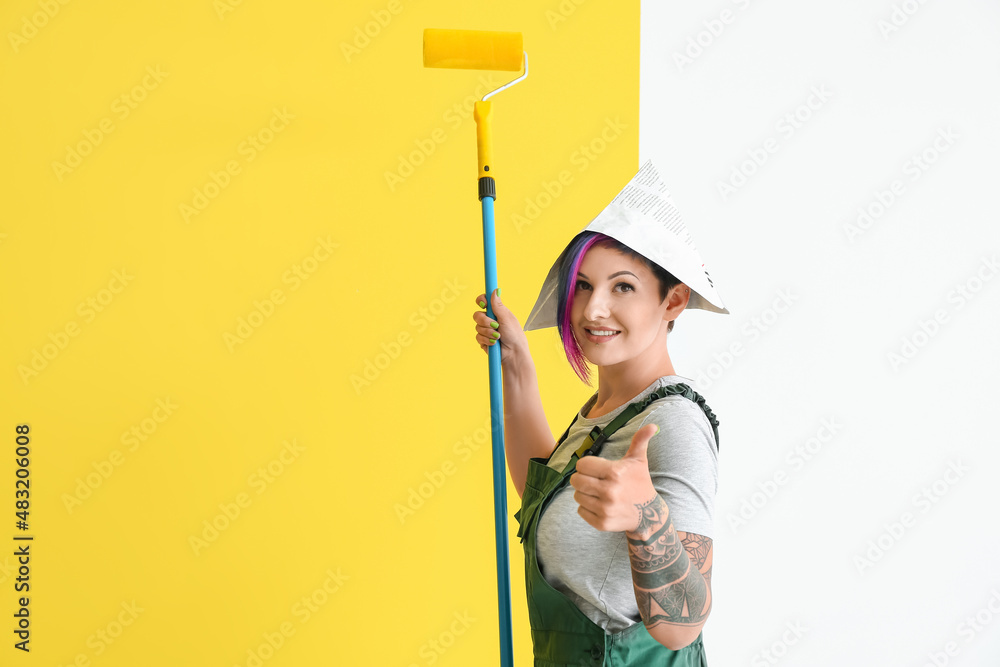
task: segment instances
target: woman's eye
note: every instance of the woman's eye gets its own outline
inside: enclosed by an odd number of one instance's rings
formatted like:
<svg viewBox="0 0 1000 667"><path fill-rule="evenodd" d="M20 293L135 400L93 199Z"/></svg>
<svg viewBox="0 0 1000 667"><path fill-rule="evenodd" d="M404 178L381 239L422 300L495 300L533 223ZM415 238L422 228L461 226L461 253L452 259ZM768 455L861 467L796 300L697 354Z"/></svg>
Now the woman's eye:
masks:
<svg viewBox="0 0 1000 667"><path fill-rule="evenodd" d="M630 283L621 282L616 285L616 288L623 288L622 291L635 291L635 288ZM587 282L581 280L577 280L576 285L576 289L587 289L591 287Z"/></svg>

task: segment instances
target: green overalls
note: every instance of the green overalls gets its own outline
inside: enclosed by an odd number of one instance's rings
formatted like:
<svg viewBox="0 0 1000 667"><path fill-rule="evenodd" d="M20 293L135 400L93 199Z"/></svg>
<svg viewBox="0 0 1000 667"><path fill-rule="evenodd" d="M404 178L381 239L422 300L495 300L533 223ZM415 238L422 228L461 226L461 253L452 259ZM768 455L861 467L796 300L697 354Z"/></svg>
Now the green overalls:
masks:
<svg viewBox="0 0 1000 667"><path fill-rule="evenodd" d="M574 602L550 585L541 574L538 566L536 549L539 518L550 500L558 490L566 485L581 456L596 455L607 439L618 429L652 402L667 395L678 394L696 402L704 411L713 429L717 447L719 442L717 419L702 397L686 384L680 383L660 388L641 401L631 404L602 431L595 427L561 473L545 464L552 457L530 459L521 508L515 515L520 527L518 533L524 548L527 598L535 667L555 667L589 665L660 667L708 667L701 634L689 645L677 651L668 649L651 636L641 620L620 632L608 634L581 611ZM562 444L569 432L568 428L557 443Z"/></svg>

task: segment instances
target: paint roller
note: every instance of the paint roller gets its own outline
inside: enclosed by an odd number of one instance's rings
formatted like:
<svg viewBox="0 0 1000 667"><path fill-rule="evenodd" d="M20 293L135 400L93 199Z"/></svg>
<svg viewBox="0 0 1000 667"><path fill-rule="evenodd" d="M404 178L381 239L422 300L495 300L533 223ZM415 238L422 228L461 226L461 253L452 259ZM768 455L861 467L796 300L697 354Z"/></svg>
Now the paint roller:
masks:
<svg viewBox="0 0 1000 667"><path fill-rule="evenodd" d="M481 203L484 247L485 291L487 298L487 315L494 320L491 296L497 285L494 220L494 202L496 198L496 174L492 150L492 103L487 100L497 93L524 79L528 73L528 58L523 49L522 35L518 32L434 29L425 29L423 36L423 63L425 67L437 68L520 71L523 64L523 75L484 95L474 106L474 116L477 126L478 196ZM496 550L501 666L512 667L513 663L507 521L506 466L503 425L503 405L500 344L488 348L492 443L492 452Z"/></svg>

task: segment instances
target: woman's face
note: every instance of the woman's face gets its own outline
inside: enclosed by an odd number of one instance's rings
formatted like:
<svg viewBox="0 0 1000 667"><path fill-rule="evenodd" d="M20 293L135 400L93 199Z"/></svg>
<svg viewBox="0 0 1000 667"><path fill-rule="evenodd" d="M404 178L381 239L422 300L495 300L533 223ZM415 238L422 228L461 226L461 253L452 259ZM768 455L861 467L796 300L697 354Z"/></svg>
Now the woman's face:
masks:
<svg viewBox="0 0 1000 667"><path fill-rule="evenodd" d="M640 261L611 248L595 245L590 248L582 260L576 279L575 293L571 313L573 333L585 356L593 365L606 366L635 358L651 348L661 334L665 337L669 320L663 318L672 299L668 298L661 303L659 282L655 275ZM618 331L613 335L592 334L586 330L595 329Z"/></svg>

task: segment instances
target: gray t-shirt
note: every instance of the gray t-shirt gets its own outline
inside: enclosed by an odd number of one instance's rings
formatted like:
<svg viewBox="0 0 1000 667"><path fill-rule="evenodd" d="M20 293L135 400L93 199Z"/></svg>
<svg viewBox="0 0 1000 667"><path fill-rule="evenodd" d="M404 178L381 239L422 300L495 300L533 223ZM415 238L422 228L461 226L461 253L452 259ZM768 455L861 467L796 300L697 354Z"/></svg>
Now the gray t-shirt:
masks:
<svg viewBox="0 0 1000 667"><path fill-rule="evenodd" d="M549 584L572 600L584 614L608 633L616 633L642 620L635 599L629 555L624 532L599 531L579 516L574 487L567 483L554 496L538 520L537 553L540 572ZM651 403L605 441L599 457L611 460L621 459L629 448L633 435L646 423L657 423L661 429L648 443L647 458L654 488L667 504L675 530L714 538L713 515L718 482L718 465L715 438L711 424L700 406L684 396L669 395ZM693 381L681 376L672 375L661 377L635 397L612 412L593 419L583 417L597 400L596 392L583 406L567 437L551 456L548 465L561 472L594 426L605 427L631 403L642 399L660 387L683 382L695 389Z"/></svg>

